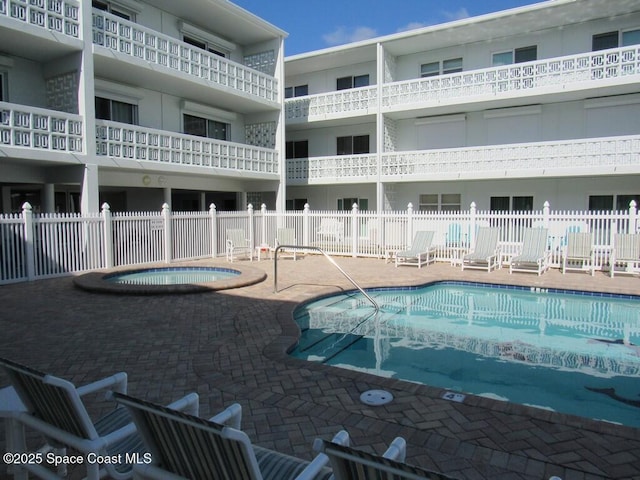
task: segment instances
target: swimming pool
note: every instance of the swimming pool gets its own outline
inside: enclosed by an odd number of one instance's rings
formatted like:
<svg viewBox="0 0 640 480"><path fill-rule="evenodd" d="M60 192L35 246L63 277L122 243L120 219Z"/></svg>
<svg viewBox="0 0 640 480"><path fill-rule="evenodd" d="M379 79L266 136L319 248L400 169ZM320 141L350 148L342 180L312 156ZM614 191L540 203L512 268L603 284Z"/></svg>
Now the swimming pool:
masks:
<svg viewBox="0 0 640 480"><path fill-rule="evenodd" d="M292 356L335 366L488 397L631 426L640 426L640 297L478 284L465 282L440 282L420 287L396 289L375 289L368 292L380 306L378 314L361 293L354 292L322 298L297 308L294 315L302 333L298 346L291 352Z"/></svg>

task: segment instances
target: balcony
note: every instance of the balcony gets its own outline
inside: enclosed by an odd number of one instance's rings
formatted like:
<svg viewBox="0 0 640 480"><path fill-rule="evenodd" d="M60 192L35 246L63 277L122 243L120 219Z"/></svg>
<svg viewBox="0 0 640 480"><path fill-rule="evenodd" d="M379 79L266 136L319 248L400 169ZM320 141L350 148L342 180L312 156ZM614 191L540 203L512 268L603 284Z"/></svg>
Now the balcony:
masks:
<svg viewBox="0 0 640 480"><path fill-rule="evenodd" d="M234 176L253 174L258 178L274 175L273 179L278 179L278 155L275 150L195 136L107 121L96 120L96 147L98 156L109 157L116 160L125 160L151 162L161 169L169 166L186 167L204 167L219 175Z"/></svg>
<svg viewBox="0 0 640 480"><path fill-rule="evenodd" d="M285 113L287 121L318 121L336 118L375 114L377 109L377 86L372 86L364 87L293 98L285 100Z"/></svg>
<svg viewBox="0 0 640 480"><path fill-rule="evenodd" d="M234 106L233 111L249 111L256 108L255 101L268 103L273 108L277 107L278 97L278 82L274 77L192 46L181 41L110 14L97 10L93 10L93 43L98 46L105 47L111 52L117 52L120 56L106 55L96 58L96 73L107 78L119 79L116 75L142 85L179 96L184 96L184 81L175 82L159 79L158 73L162 72L179 75L180 79L190 78L196 83L189 87L193 90L199 83L203 88L203 95L216 95L211 86L218 87L215 105L223 107ZM220 90L233 93L230 105L221 105ZM129 63L123 64L121 59L129 59ZM171 90L173 84L178 85L176 91ZM249 100L247 107L243 102L243 99ZM196 97L202 97L196 92Z"/></svg>
<svg viewBox="0 0 640 480"><path fill-rule="evenodd" d="M2 153L3 156L22 156L31 158L35 151L59 153L83 153L83 140L82 136L83 120L81 116L39 108L0 102L0 148L13 147L24 151L17 150Z"/></svg>
<svg viewBox="0 0 640 480"><path fill-rule="evenodd" d="M628 47L580 54L491 68L385 84L382 90L382 111L387 112L436 107L445 104L453 105L473 101L487 102L493 100L552 94L569 94L574 91L587 89L637 84L640 73L640 44Z"/></svg>
<svg viewBox="0 0 640 480"><path fill-rule="evenodd" d="M561 141L500 145L434 150L390 152L381 155L380 180L386 182L404 182L449 180L519 178L588 175L619 175L640 173L640 135ZM353 156L318 157L307 159L287 160L287 183L293 185L376 182L378 174L376 154L365 156Z"/></svg>
<svg viewBox="0 0 640 480"><path fill-rule="evenodd" d="M0 0L0 16L5 16L34 26L43 28L51 32L60 33L79 39L79 2L72 0L23 0Z"/></svg>

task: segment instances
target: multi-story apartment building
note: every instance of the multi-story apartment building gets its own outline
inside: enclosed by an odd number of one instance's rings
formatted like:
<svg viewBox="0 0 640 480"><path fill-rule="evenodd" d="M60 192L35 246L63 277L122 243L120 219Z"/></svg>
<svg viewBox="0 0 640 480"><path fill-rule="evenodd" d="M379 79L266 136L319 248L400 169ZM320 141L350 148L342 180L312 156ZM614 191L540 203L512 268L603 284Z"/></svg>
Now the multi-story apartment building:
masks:
<svg viewBox="0 0 640 480"><path fill-rule="evenodd" d="M284 150L283 79L283 44L286 33L226 0L0 0L0 212L19 211L25 200L41 212L97 211L107 201L113 210L158 210L165 201L175 210L206 209L212 201L220 209L244 208L248 202L284 208L283 164L277 152Z"/></svg>
<svg viewBox="0 0 640 480"><path fill-rule="evenodd" d="M554 0L285 58L286 88L287 207L298 209L307 202L315 209L350 209L354 202L363 210L404 210L410 202L419 210L464 210L474 201L480 210L539 210L547 200L555 209L626 209L634 198L640 205L640 0Z"/></svg>

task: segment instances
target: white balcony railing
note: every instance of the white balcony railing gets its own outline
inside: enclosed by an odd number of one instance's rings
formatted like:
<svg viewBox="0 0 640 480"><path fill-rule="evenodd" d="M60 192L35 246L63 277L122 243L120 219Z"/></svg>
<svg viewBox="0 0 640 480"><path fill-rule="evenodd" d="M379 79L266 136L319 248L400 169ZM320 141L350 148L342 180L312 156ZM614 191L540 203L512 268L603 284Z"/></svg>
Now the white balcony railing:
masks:
<svg viewBox="0 0 640 480"><path fill-rule="evenodd" d="M306 118L313 120L320 120L334 115L345 114L350 116L361 114L374 113L377 106L377 87L370 86L301 97L292 98L285 100L285 111L286 119L290 120Z"/></svg>
<svg viewBox="0 0 640 480"><path fill-rule="evenodd" d="M377 171L377 159L376 154L361 154L359 155L347 155L316 157L301 159L288 159L286 164L287 176L287 180L292 182L301 181L312 183L323 183L333 181L337 179L348 179L353 182L362 181L375 182Z"/></svg>
<svg viewBox="0 0 640 480"><path fill-rule="evenodd" d="M383 181L416 180L443 178L502 178L509 175L550 175L563 171L575 174L596 169L606 170L611 173L640 169L640 135L547 142L512 144L432 150L387 152L381 155L380 177ZM366 180L375 181L378 171L375 154L369 155L320 157L287 160L287 181L294 183L329 183L338 180L346 183Z"/></svg>
<svg viewBox="0 0 640 480"><path fill-rule="evenodd" d="M278 84L275 78L253 69L208 52L168 36L113 15L97 10L93 10L93 43L130 56L151 64L164 67L209 82L236 90L245 94L269 101L278 102Z"/></svg>
<svg viewBox="0 0 640 480"><path fill-rule="evenodd" d="M97 120L96 125L96 143L97 155L123 159L155 162L159 164L205 167L243 172L278 174L278 156L275 150L195 136L107 121Z"/></svg>
<svg viewBox="0 0 640 480"><path fill-rule="evenodd" d="M536 89L571 89L571 85L598 81L619 79L633 75L640 75L640 45L602 51L591 52L530 62L426 78L391 83L383 85L382 108L392 108L398 106L415 105L421 107L430 104L477 96L496 96L510 94L522 94L525 90L534 95Z"/></svg>
<svg viewBox="0 0 640 480"><path fill-rule="evenodd" d="M79 2L71 0L0 0L0 14L26 23L32 25L44 28L50 31L64 34L75 38L79 38L80 25Z"/></svg>
<svg viewBox="0 0 640 480"><path fill-rule="evenodd" d="M21 105L0 102L0 146L20 147L55 152L83 153L83 140L82 135L83 119L79 116L56 111Z"/></svg>

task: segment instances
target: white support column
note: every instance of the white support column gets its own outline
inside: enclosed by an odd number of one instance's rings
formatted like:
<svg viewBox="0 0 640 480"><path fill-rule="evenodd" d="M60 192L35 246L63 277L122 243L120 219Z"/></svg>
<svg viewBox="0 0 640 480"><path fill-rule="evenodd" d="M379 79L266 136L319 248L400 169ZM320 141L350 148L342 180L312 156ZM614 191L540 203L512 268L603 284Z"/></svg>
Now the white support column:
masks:
<svg viewBox="0 0 640 480"><path fill-rule="evenodd" d="M164 203L162 207L162 216L164 220L164 260L167 264L171 262L172 258L173 245L172 244L172 219L171 210L168 204Z"/></svg>
<svg viewBox="0 0 640 480"><path fill-rule="evenodd" d="M376 210L381 213L384 209L384 186L381 181L382 155L384 152L384 116L381 111L382 99L383 85L385 81L385 53L384 48L381 43L377 43L377 92L376 115Z"/></svg>
<svg viewBox="0 0 640 480"><path fill-rule="evenodd" d="M43 184L42 193L42 213L55 213L55 185L50 183Z"/></svg>
<svg viewBox="0 0 640 480"><path fill-rule="evenodd" d="M99 191L98 166L94 164L85 164L84 169L81 190L81 213L85 214L88 213L99 213Z"/></svg>
<svg viewBox="0 0 640 480"><path fill-rule="evenodd" d="M163 203L168 205L170 209L173 209L172 202L172 189L169 187L164 187L163 190Z"/></svg>

